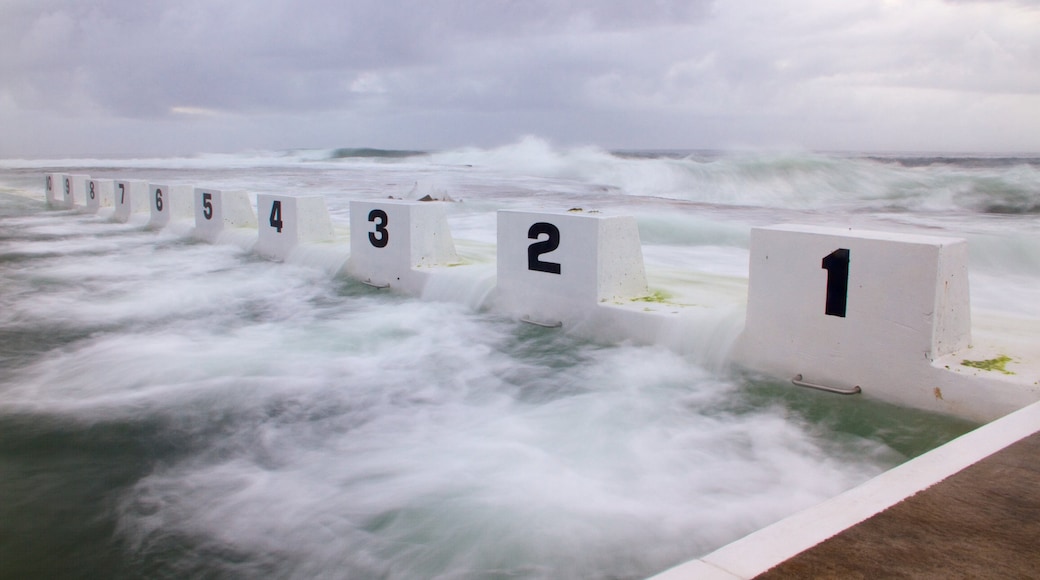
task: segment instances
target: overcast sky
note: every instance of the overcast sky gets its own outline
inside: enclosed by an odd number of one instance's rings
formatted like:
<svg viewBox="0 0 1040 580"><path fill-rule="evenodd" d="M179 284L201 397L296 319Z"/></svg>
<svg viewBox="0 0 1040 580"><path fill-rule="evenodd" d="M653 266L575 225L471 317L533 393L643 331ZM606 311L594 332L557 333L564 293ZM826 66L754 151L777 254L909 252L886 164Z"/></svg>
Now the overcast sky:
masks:
<svg viewBox="0 0 1040 580"><path fill-rule="evenodd" d="M599 0L0 0L0 157L135 156L270 149L344 147L437 148L502 145L535 134L559 146L596 145L608 148L798 148L822 150L1040 152L1040 0Z"/></svg>

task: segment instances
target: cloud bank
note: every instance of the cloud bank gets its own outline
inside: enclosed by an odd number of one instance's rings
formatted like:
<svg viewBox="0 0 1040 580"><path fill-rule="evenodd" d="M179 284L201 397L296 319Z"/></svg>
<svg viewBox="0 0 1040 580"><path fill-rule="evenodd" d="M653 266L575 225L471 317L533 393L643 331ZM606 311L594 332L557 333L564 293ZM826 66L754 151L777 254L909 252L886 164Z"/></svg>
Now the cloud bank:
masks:
<svg viewBox="0 0 1040 580"><path fill-rule="evenodd" d="M799 147L816 149L926 151L1040 151L1040 4L1023 1L853 1L792 0L772 4L751 1L511 0L264 0L7 0L0 9L0 34L7 48L0 53L0 156L141 155L267 148L357 146L429 148L500 144L533 133L563 144L593 144L611 148Z"/></svg>

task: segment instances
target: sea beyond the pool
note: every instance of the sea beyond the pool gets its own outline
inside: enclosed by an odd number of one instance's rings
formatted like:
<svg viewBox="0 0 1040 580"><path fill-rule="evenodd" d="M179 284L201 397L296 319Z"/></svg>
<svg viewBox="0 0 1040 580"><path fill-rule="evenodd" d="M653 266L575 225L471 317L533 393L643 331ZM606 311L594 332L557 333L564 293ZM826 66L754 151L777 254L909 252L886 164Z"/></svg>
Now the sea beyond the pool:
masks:
<svg viewBox="0 0 1040 580"><path fill-rule="evenodd" d="M981 334L1040 327L1040 156L777 152L608 151L592 147L560 148L532 136L501 148L430 151L366 149L264 151L141 159L0 159L0 578L643 578L706 553L806 507L817 504L976 427L969 422L874 401L800 389L737 369L727 355L744 322L750 228L783 223L825 225L956 237L968 240L973 326ZM257 194L321 195L339 232L347 229L350 200L431 197L446 200L448 224L464 266L421 298L386 292L349 278L339 262L305 259L270 262L235 244L200 243L185 226L155 230L78 211L47 209L44 174L53 172L247 191L255 205ZM488 306L495 273L496 213L500 209L565 210L573 207L635 216L651 291L711 309L713 322L669 344L616 343L521 323Z"/></svg>

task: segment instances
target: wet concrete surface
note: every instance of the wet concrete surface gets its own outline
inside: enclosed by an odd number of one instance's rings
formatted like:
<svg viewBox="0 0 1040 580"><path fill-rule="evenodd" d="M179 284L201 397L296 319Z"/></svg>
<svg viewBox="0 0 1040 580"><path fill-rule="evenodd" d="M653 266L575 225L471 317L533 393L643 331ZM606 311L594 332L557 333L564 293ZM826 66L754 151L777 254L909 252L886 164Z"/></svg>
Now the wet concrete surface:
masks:
<svg viewBox="0 0 1040 580"><path fill-rule="evenodd" d="M975 578L1028 579L1040 578L1040 433L1035 433L809 549L758 576L755 580L820 579L936 579Z"/></svg>

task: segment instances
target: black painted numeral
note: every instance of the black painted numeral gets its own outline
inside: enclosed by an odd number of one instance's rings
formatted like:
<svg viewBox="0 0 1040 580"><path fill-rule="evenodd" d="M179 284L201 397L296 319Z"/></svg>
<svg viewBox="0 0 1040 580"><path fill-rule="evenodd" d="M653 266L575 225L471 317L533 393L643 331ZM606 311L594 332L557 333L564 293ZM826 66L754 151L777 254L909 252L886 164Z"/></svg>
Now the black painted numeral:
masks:
<svg viewBox="0 0 1040 580"><path fill-rule="evenodd" d="M528 270L561 274L561 264L553 262L544 261L540 259L541 255L554 251L559 247L560 239L559 229L553 224L545 222L534 223L528 230L528 239L538 240L541 235L546 235L547 239L532 243L528 249Z"/></svg>
<svg viewBox="0 0 1040 580"><path fill-rule="evenodd" d="M46 188L48 192L53 192L53 183L52 176L48 175L47 177L46 175Z"/></svg>
<svg viewBox="0 0 1040 580"><path fill-rule="evenodd" d="M96 198L95 186L96 188L96 182L90 180L89 185L89 196L92 201Z"/></svg>
<svg viewBox="0 0 1040 580"><path fill-rule="evenodd" d="M162 189L158 187L155 191L155 203L157 211L162 212L164 206L162 194Z"/></svg>
<svg viewBox="0 0 1040 580"><path fill-rule="evenodd" d="M70 179L65 177L64 182L64 192L66 197L70 196L71 190L71 186Z"/></svg>
<svg viewBox="0 0 1040 580"><path fill-rule="evenodd" d="M388 225L388 215L384 210L378 209L373 209L368 215L368 221L375 223L375 232L368 232L368 238L371 244L377 248L382 248L388 245L389 239L389 233L386 226Z"/></svg>
<svg viewBox="0 0 1040 580"><path fill-rule="evenodd" d="M125 195L126 191L125 188L125 184L121 183L117 185L120 190L120 205L124 205L125 203Z"/></svg>
<svg viewBox="0 0 1040 580"><path fill-rule="evenodd" d="M213 216L212 194L207 192L202 193L202 197L203 215L206 220L211 220Z"/></svg>
<svg viewBox="0 0 1040 580"><path fill-rule="evenodd" d="M827 271L827 281L825 307L825 315L845 317L847 307L850 255L850 249L838 249L823 258L821 267Z"/></svg>
<svg viewBox="0 0 1040 580"><path fill-rule="evenodd" d="M269 223L271 227L275 228L277 233L281 233L283 228L281 200L274 200L272 203L272 207L269 219Z"/></svg>

